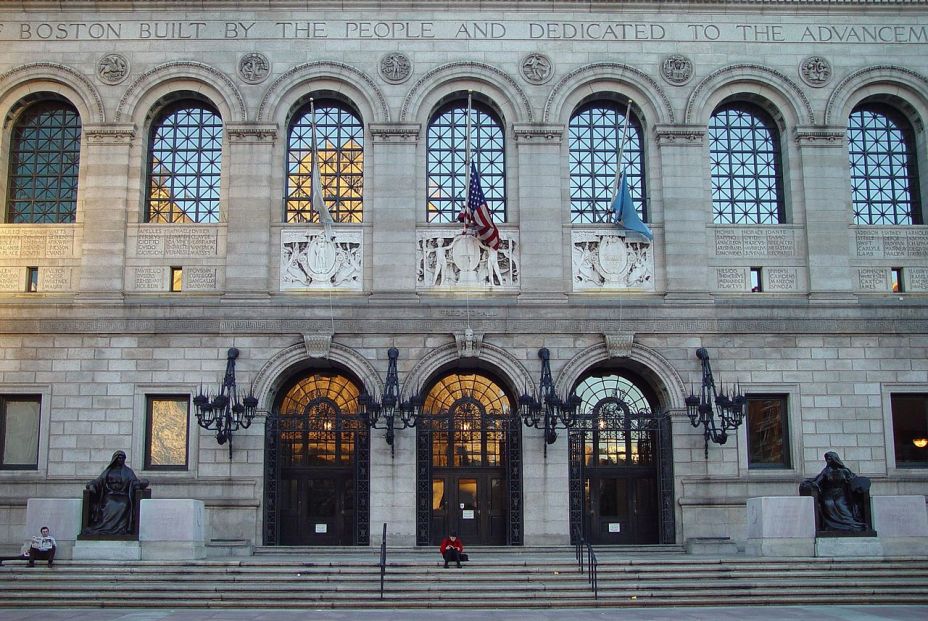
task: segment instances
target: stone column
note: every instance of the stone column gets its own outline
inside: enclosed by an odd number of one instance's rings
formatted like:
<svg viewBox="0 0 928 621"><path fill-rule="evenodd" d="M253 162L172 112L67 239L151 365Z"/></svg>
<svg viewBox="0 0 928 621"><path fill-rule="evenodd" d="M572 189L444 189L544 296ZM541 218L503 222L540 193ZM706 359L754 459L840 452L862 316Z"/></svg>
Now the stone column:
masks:
<svg viewBox="0 0 928 621"><path fill-rule="evenodd" d="M508 223L519 226L520 247L518 255L521 272L521 290L520 301L536 300L547 303L566 300L570 280L568 272L570 259L569 198L564 189L566 176L561 155L562 137L564 133L564 125L517 124L514 129L517 161L508 167L518 171L518 213L508 205ZM509 175L510 184L514 177Z"/></svg>
<svg viewBox="0 0 928 621"><path fill-rule="evenodd" d="M129 205L126 181L129 177L131 146L136 134L134 125L84 125L83 133L86 144L81 154L80 203L78 207L79 221L82 225L82 243L79 284L77 290L81 297L92 298L120 297L124 288L124 263L128 210L138 208L135 204Z"/></svg>
<svg viewBox="0 0 928 621"><path fill-rule="evenodd" d="M707 223L711 221L711 196L707 190L709 183L708 155L705 144L706 127L687 125L656 126L656 142L659 149L659 172L651 177L660 180L663 199L661 203L663 220L663 244L655 238L657 273L663 254L665 289L668 298L684 298L688 300L706 297L709 289L707 261ZM658 215L654 209L651 213L652 220Z"/></svg>
<svg viewBox="0 0 928 621"><path fill-rule="evenodd" d="M277 284L270 281L270 261L279 261L280 249L272 247L271 225L280 221L282 197L273 196L268 174L277 164L274 160L274 146L278 131L276 124L229 123L225 126L228 139L227 168L230 180L224 209L227 226L225 293L232 296L253 295L262 296L277 289Z"/></svg>
<svg viewBox="0 0 928 621"><path fill-rule="evenodd" d="M854 289L850 265L849 225L851 216L850 195L850 182L847 151L845 147L846 131L845 127L797 127L794 137L800 149L807 239L810 298L827 300L850 296Z"/></svg>
<svg viewBox="0 0 928 621"><path fill-rule="evenodd" d="M416 228L419 214L424 214L424 196L419 196L417 179L421 173L416 155L421 125L415 123L409 124L371 124L372 145L370 162L365 162L365 178L371 187L365 187L364 219L366 232L365 247L367 256L365 270L371 279L365 289L371 290L374 296L408 296L416 289Z"/></svg>

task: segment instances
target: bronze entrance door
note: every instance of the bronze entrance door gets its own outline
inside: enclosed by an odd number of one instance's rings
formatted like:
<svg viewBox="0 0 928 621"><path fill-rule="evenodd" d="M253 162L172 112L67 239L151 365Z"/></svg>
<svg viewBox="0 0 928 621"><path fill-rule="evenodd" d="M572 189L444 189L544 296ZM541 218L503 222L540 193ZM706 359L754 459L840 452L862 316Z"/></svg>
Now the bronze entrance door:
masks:
<svg viewBox="0 0 928 621"><path fill-rule="evenodd" d="M569 458L571 539L576 542L578 535L593 544L634 545L673 542L671 447L669 417L654 415L642 391L629 377L607 372L587 376L577 384L576 393L583 401L581 411L589 412L569 433Z"/></svg>
<svg viewBox="0 0 928 621"><path fill-rule="evenodd" d="M505 505L506 493L505 472L500 468L486 470L433 472L432 484L433 492L433 544L439 543L443 537L455 531L467 545L503 545L506 541Z"/></svg>
<svg viewBox="0 0 928 621"><path fill-rule="evenodd" d="M354 473L343 469L326 472L311 472L289 471L282 472L280 505L280 545L353 545L355 502Z"/></svg>
<svg viewBox="0 0 928 621"><path fill-rule="evenodd" d="M428 392L424 401L423 416L417 424L417 493L416 540L418 545L436 545L447 535L456 531L466 547L477 545L518 545L522 543L521 514L521 446L520 421L510 417L512 400L497 381L482 373L453 372L439 379Z"/></svg>
<svg viewBox="0 0 928 621"><path fill-rule="evenodd" d="M587 520L585 531L592 544L655 544L659 542L659 530L657 484L654 471L628 472L589 469L585 482L585 505Z"/></svg>
<svg viewBox="0 0 928 621"><path fill-rule="evenodd" d="M265 487L265 544L298 546L321 545L366 545L370 542L369 525L369 430L357 414L357 400L360 393L356 383L343 374L330 372L316 372L299 378L287 388L276 412L266 420Z"/></svg>

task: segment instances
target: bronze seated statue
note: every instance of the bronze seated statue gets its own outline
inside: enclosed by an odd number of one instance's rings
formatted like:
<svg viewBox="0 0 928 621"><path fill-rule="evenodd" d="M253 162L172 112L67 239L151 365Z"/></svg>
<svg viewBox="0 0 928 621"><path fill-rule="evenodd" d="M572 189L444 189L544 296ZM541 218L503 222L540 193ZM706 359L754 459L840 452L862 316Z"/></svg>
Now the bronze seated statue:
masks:
<svg viewBox="0 0 928 621"><path fill-rule="evenodd" d="M815 507L817 536L875 536L872 526L870 511L870 479L857 475L844 465L837 453L830 451L824 455L826 465L816 477L804 480L800 485L800 495L813 497Z"/></svg>
<svg viewBox="0 0 928 621"><path fill-rule="evenodd" d="M133 470L125 464L126 456L125 452L119 450L114 453L110 463L98 477L86 485L84 495L82 529L79 539L137 539L140 508L140 501L144 498L150 498L149 481L137 478Z"/></svg>

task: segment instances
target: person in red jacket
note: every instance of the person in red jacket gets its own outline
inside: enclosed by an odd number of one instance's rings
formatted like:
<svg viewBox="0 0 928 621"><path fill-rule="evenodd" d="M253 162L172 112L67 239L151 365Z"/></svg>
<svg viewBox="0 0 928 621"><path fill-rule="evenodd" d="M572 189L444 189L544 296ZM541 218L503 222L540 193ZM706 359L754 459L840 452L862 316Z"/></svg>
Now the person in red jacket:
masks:
<svg viewBox="0 0 928 621"><path fill-rule="evenodd" d="M463 544L456 533L452 533L441 541L440 552L444 560L444 568L448 568L449 561L455 562L458 568L461 568L461 564L463 549Z"/></svg>

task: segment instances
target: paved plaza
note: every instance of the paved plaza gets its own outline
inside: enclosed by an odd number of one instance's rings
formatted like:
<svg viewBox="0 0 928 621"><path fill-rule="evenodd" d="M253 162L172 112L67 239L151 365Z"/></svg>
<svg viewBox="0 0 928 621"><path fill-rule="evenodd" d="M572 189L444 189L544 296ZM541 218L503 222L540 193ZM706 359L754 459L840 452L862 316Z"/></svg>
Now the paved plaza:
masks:
<svg viewBox="0 0 928 621"><path fill-rule="evenodd" d="M453 611L453 618L457 621L550 621L614 619L625 621L808 621L924 621L928 616L928 606L772 606L766 607L656 608L553 609L509 610L489 609L459 610ZM304 621L309 613L314 621L423 621L450 616L441 610L409 610L387 609L379 610L259 609L243 610L191 609L106 610L93 608L79 609L0 609L0 621L279 621Z"/></svg>

